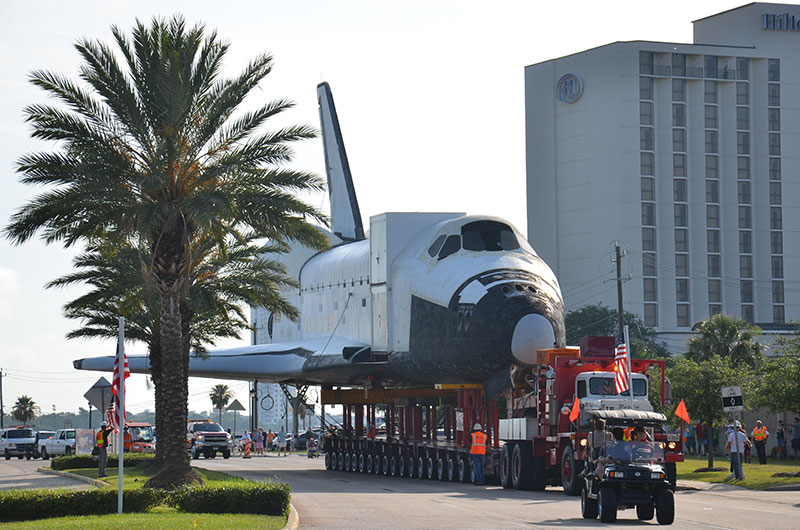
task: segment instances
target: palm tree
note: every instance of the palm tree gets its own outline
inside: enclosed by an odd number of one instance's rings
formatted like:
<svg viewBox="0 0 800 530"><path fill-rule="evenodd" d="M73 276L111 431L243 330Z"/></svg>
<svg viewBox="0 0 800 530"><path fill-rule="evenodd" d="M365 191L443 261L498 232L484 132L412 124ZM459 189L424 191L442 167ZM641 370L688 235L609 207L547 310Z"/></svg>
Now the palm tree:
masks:
<svg viewBox="0 0 800 530"><path fill-rule="evenodd" d="M234 395L227 385L223 384L218 384L214 386L209 394L211 400L214 407L219 410L219 423L222 424L222 411L229 402L234 396Z"/></svg>
<svg viewBox="0 0 800 530"><path fill-rule="evenodd" d="M101 241L148 249L148 260L142 260L142 275L158 296L158 330L161 355L160 378L164 390L163 405L170 411L159 426L159 443L164 444L164 466L147 484L168 489L200 479L193 473L184 447L188 390L187 375L190 284L195 257L191 249L199 234L204 234L222 250L228 238L243 241L251 237L262 237L277 242L291 240L320 249L328 243L311 222L323 223L327 220L319 211L296 197L298 191L322 191L324 182L315 175L282 167L292 158L291 143L316 136L310 126L287 126L267 133L259 130L270 118L292 107L290 100L272 101L252 111L235 113L242 102L272 70L272 57L265 53L254 58L239 76L229 79L221 77L221 66L229 46L199 24L189 29L181 16L168 20L153 19L149 27L137 20L129 39L117 26L112 28L116 48L84 39L74 45L84 61L79 74L86 88L47 70L32 72L31 82L64 103L67 109L35 103L24 110L35 138L59 142L55 151L30 154L20 157L17 167L23 183L50 187L14 213L4 233L17 244L26 241L39 232L46 243L61 242L64 246Z"/></svg>
<svg viewBox="0 0 800 530"><path fill-rule="evenodd" d="M762 359L763 347L755 338L761 334L761 329L751 324L745 320L724 314L716 314L697 324L694 329L696 334L689 340L687 358L697 361L709 360L714 354L729 360L735 365L745 364L751 367L756 367Z"/></svg>
<svg viewBox="0 0 800 530"><path fill-rule="evenodd" d="M26 425L30 421L34 419L36 415L40 413L40 409L29 396L21 395L16 401L12 409L12 416L19 421Z"/></svg>

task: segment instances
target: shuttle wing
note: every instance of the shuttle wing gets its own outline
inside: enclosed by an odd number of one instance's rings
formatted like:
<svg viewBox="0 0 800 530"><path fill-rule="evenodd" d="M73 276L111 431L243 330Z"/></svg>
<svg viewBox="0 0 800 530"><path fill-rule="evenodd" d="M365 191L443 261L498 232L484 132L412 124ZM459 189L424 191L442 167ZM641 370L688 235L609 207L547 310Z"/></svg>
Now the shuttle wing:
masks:
<svg viewBox="0 0 800 530"><path fill-rule="evenodd" d="M294 342L256 345L208 352L205 359L191 354L189 365L189 376L246 380L255 380L267 382L309 383L343 382L342 379L363 382L363 377L376 370L381 363L369 362L370 346L345 337L333 336ZM113 372L114 356L104 356L80 359L73 362L75 368L81 370ZM151 373L148 355L127 356L131 373Z"/></svg>

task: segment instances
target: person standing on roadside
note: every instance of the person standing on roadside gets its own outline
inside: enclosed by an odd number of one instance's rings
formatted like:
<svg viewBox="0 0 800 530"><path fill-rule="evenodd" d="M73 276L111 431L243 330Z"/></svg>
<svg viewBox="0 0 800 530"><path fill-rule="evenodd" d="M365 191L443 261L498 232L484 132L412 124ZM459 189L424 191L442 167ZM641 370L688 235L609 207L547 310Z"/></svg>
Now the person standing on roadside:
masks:
<svg viewBox="0 0 800 530"><path fill-rule="evenodd" d="M783 420L779 420L777 428L775 432L776 434L776 445L778 448L778 454L779 460L783 460L787 457L786 446L786 432Z"/></svg>
<svg viewBox="0 0 800 530"><path fill-rule="evenodd" d="M485 485L484 475L484 471L486 447L486 442L487 436L483 432L482 427L480 423L475 423L473 427L473 431L471 435L471 448L470 450L475 478L475 485Z"/></svg>
<svg viewBox="0 0 800 530"><path fill-rule="evenodd" d="M741 428L741 423L737 420L728 438L725 448L726 452L730 451L733 474L727 478L733 478L736 480L744 480L745 476L743 469L743 462L742 460L745 449L751 445L746 433Z"/></svg>
<svg viewBox="0 0 800 530"><path fill-rule="evenodd" d="M272 452L275 437L275 433L273 433L270 428L266 436L266 447L267 453Z"/></svg>
<svg viewBox="0 0 800 530"><path fill-rule="evenodd" d="M795 421L792 425L793 429L792 433L791 444L795 459L800 459L800 417L795 417Z"/></svg>
<svg viewBox="0 0 800 530"><path fill-rule="evenodd" d="M283 426L282 426L277 436L278 440L278 456L281 456L281 452L283 452L283 457L288 456L287 453L286 444L287 436Z"/></svg>
<svg viewBox="0 0 800 530"><path fill-rule="evenodd" d="M764 466L767 462L766 457L766 444L769 434L767 428L763 425L760 419L756 421L756 425L752 431L752 436L758 456L759 464Z"/></svg>
<svg viewBox="0 0 800 530"><path fill-rule="evenodd" d="M96 433L96 445L98 449L98 477L106 477L107 457L107 448L109 443L108 438L112 430L107 424L106 422L102 422L100 430Z"/></svg>

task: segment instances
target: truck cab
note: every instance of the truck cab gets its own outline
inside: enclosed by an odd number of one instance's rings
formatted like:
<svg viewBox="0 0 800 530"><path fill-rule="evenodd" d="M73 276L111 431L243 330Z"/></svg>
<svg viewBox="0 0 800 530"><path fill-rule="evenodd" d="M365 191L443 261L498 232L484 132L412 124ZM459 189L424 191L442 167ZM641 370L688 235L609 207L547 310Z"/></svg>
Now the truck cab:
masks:
<svg viewBox="0 0 800 530"><path fill-rule="evenodd" d="M579 398L582 411L586 414L599 410L608 410L623 409L647 411L653 411L653 407L649 400L648 379L644 374L638 373L631 374L633 393L633 401L631 399L629 390L617 395L615 385L614 372L602 371L591 371L577 374L575 382L575 395Z"/></svg>
<svg viewBox="0 0 800 530"><path fill-rule="evenodd" d="M31 427L25 426L17 426L4 430L0 435L0 448L6 460L10 460L13 455L21 459L24 457L28 459L38 457L37 444L37 431Z"/></svg>

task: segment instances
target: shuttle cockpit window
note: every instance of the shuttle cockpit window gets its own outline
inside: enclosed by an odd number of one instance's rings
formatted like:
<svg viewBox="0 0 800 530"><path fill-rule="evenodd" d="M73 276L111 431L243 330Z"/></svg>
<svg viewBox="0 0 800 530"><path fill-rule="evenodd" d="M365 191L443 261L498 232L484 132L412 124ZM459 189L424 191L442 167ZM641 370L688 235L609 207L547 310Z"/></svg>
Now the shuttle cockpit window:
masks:
<svg viewBox="0 0 800 530"><path fill-rule="evenodd" d="M429 248L428 252L431 257L436 257L444 242L447 236L445 235L440 235Z"/></svg>
<svg viewBox="0 0 800 530"><path fill-rule="evenodd" d="M441 249L439 253L438 259L441 260L459 251L461 247L461 236L455 235L448 236Z"/></svg>
<svg viewBox="0 0 800 530"><path fill-rule="evenodd" d="M519 249L520 245L513 230L507 225L499 222L485 220L472 222L467 224L462 227L461 231L463 242L463 249L472 251L506 251Z"/></svg>

